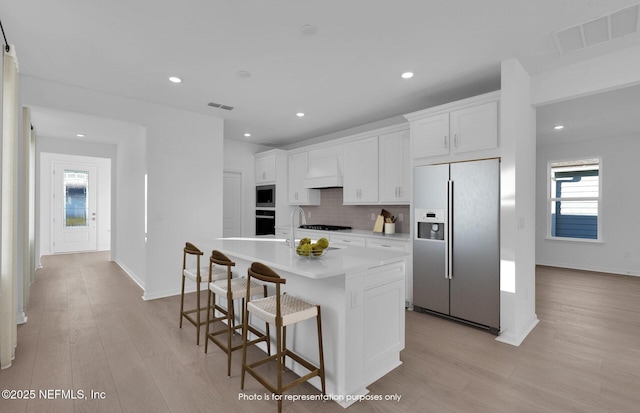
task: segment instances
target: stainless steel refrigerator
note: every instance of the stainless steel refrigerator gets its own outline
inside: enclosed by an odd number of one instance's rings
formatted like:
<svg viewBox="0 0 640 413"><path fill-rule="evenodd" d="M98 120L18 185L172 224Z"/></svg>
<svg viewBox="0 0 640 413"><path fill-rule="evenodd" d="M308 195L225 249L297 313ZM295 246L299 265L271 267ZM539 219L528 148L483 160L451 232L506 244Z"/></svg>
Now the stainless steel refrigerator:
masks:
<svg viewBox="0 0 640 413"><path fill-rule="evenodd" d="M500 159L485 160L414 167L413 210L414 214L413 267L413 299L414 309L453 318L486 329L497 335L500 329L500 254L499 231L500 196Z"/></svg>

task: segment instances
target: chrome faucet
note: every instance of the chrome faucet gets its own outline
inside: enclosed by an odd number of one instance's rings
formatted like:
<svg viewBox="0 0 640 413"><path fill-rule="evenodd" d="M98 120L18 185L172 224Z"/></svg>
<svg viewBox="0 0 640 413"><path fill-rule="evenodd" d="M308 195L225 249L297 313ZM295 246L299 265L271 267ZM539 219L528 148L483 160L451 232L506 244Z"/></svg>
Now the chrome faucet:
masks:
<svg viewBox="0 0 640 413"><path fill-rule="evenodd" d="M305 212L302 207L298 206L293 208L290 215L291 217L291 233L290 246L292 250L296 250L295 239L295 218L296 214L301 214L301 220L299 220L299 224L306 225L306 221Z"/></svg>

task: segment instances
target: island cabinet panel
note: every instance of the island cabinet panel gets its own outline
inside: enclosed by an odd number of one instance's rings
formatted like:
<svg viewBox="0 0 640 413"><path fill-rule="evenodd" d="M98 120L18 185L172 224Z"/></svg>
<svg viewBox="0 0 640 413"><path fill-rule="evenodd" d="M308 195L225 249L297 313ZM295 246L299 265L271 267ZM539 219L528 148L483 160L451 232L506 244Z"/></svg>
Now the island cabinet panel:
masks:
<svg viewBox="0 0 640 413"><path fill-rule="evenodd" d="M348 302L347 319L347 342L354 344L347 347L347 382L349 386L346 392L354 392L367 386L390 370L400 365L399 352L404 348L405 324L404 304L405 272L404 261L372 268L364 272L348 276L346 281Z"/></svg>
<svg viewBox="0 0 640 413"><path fill-rule="evenodd" d="M378 365L387 365L397 362L394 355L404 348L404 321L404 307L397 304L404 302L404 267L401 263L378 268L366 275L363 297L363 329L364 341L363 364L365 368L365 376L374 375Z"/></svg>

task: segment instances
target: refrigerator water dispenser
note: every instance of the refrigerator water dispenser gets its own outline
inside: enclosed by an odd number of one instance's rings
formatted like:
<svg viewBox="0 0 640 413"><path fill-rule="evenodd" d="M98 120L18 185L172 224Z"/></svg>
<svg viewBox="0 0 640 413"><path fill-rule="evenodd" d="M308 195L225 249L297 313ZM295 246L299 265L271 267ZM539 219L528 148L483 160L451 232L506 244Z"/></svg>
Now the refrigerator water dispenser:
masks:
<svg viewBox="0 0 640 413"><path fill-rule="evenodd" d="M446 224L445 211L440 209L415 209L415 215L417 226L416 237L419 239L445 240Z"/></svg>

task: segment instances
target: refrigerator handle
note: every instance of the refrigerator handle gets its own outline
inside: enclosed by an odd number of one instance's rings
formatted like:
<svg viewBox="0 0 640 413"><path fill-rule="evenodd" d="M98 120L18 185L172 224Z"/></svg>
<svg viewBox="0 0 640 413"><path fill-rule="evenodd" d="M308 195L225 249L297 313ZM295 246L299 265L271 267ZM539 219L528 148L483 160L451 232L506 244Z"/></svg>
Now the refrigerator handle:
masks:
<svg viewBox="0 0 640 413"><path fill-rule="evenodd" d="M448 180L448 186L447 191L448 197L447 220L446 230L447 232L447 240L446 247L447 251L446 256L445 271L447 279L453 279L453 244L452 240L453 232L453 199L454 183L452 180Z"/></svg>

